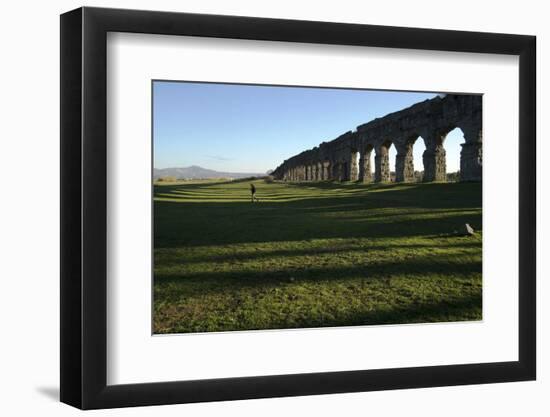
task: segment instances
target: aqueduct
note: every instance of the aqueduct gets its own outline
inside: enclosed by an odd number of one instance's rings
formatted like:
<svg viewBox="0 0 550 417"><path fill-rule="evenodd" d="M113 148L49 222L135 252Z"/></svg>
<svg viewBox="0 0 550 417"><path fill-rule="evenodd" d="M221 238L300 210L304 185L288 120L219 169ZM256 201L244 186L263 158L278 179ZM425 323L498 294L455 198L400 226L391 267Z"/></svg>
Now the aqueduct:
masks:
<svg viewBox="0 0 550 417"><path fill-rule="evenodd" d="M277 179L288 181L321 181L325 180L375 182L390 182L389 148L393 144L397 151L395 166L395 181L400 182L411 182L415 180L412 148L418 138L423 138L426 148L423 154L424 175L422 181L446 181L446 154L443 144L448 133L455 128L461 128L465 139L460 155L460 181L482 181L482 95L448 95L420 102L400 111L392 113L359 126L356 130L347 132L337 138L285 160L272 174ZM374 149L374 176L371 165L371 154Z"/></svg>

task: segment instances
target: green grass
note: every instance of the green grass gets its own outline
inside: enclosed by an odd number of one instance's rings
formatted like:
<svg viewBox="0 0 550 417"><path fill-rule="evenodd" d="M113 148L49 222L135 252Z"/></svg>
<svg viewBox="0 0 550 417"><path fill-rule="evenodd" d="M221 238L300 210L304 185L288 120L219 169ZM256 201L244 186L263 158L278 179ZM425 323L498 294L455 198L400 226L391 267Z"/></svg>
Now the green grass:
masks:
<svg viewBox="0 0 550 417"><path fill-rule="evenodd" d="M352 183L318 183L300 184L255 182L260 203L250 203L249 182L198 181L154 185L154 333L171 333L429 322L480 320L482 311L482 250L481 183L367 185ZM465 222L471 224L477 232L473 237L462 236L457 232Z"/></svg>

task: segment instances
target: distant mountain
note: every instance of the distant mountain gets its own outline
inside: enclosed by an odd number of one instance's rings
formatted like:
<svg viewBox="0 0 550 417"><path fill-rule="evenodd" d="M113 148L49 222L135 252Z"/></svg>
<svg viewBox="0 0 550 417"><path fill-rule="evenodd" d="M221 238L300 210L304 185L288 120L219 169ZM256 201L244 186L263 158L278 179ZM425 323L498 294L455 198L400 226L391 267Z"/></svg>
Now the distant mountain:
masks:
<svg viewBox="0 0 550 417"><path fill-rule="evenodd" d="M153 173L153 178L157 179L161 177L174 177L177 179L199 179L222 178L235 178L258 177L262 177L266 174L256 173L246 173L224 172L217 171L200 167L201 166L188 166L190 167L170 168L166 168L160 169L154 168Z"/></svg>

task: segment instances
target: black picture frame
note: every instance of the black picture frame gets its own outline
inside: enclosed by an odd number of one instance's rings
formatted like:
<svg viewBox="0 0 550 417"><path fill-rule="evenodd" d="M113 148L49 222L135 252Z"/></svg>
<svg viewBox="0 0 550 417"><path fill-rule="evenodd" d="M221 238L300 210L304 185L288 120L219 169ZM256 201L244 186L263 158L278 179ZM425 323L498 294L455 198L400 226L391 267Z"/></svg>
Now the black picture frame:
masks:
<svg viewBox="0 0 550 417"><path fill-rule="evenodd" d="M61 401L82 409L89 409L321 394L534 380L536 376L536 188L536 38L532 36L395 27L165 12L94 8L83 7L61 15L61 341ZM519 59L519 282L519 361L504 362L282 375L119 385L107 385L106 301L107 297L106 249L107 239L107 181L106 40L108 32L120 32L345 45L517 55Z"/></svg>

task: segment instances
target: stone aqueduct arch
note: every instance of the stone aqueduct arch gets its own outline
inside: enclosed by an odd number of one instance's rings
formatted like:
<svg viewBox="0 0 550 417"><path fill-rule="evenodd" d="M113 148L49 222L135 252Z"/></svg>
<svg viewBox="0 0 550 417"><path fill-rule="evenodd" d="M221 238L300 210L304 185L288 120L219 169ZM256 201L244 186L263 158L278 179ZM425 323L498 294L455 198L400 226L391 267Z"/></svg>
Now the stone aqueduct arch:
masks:
<svg viewBox="0 0 550 417"><path fill-rule="evenodd" d="M397 150L396 165L396 182L414 182L414 170L412 148L416 140L424 139L426 149L423 155L424 175L423 181L446 181L446 158L443 143L448 133L455 128L460 128L464 135L465 142L462 146L460 161L460 181L481 181L482 175L482 97L478 95L447 95L443 97L436 97L413 105L407 108L359 126L355 131L348 132L331 141L322 143L313 149L307 150L284 161L272 174L277 179L288 181L317 181L328 180L374 182L390 182L388 150L392 143ZM370 156L374 151L374 173Z"/></svg>

